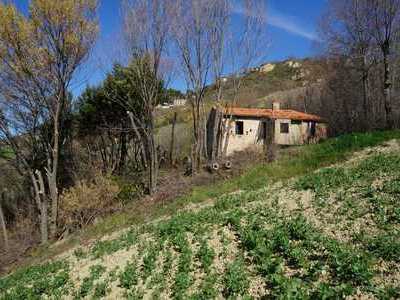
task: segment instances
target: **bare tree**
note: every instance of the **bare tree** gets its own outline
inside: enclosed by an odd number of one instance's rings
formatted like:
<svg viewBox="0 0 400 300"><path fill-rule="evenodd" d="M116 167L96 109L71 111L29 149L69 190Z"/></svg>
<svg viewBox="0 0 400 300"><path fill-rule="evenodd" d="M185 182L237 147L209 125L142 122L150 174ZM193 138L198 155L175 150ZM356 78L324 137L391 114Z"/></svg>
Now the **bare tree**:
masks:
<svg viewBox="0 0 400 300"><path fill-rule="evenodd" d="M175 149L175 129L177 121L177 113L175 110L174 115L171 121L171 135L170 146L169 159L171 166L174 166L175 164L174 151L175 153L174 147Z"/></svg>
<svg viewBox="0 0 400 300"><path fill-rule="evenodd" d="M400 0L359 0L343 1L329 1L327 11L323 16L320 24L321 36L328 54L338 57L348 66L353 67L360 75L360 80L362 84L362 91L363 125L364 129L370 129L373 124L372 120L379 121L380 115L384 115L386 127L392 128L394 122L392 108L393 104L391 99L392 83L390 71L390 66L393 61L393 52L396 42L396 37L400 29ZM372 75L375 79L380 72L383 79L379 83L382 96L375 97L374 91L378 83L369 81ZM377 65L383 65L382 72L376 69ZM379 71L372 74L371 70ZM383 105L385 111L380 111Z"/></svg>
<svg viewBox="0 0 400 300"><path fill-rule="evenodd" d="M58 199L58 180L59 160L63 143L60 139L63 128L61 126L65 111L69 104L68 89L74 74L93 45L97 31L96 10L97 0L66 0L58 2L47 0L31 1L29 17L25 17L12 5L0 5L0 108L2 112L0 120L0 131L18 159L20 169L31 178L35 196L42 218L47 217L47 202L50 198L50 235L55 238L57 231ZM47 241L46 232L42 233L42 242ZM47 227L47 221L42 219L42 228ZM45 171L45 183L41 171Z"/></svg>
<svg viewBox="0 0 400 300"><path fill-rule="evenodd" d="M265 14L265 8L259 5L262 1L243 0L235 2L224 0L195 0L185 1L181 0L176 2L174 9L175 14L173 18L174 22L172 33L181 67L182 73L189 91L189 100L192 107L193 129L193 138L192 155L193 171L198 171L200 167L202 158L207 153L205 149L206 135L206 120L204 105L207 88L211 82L215 82L215 99L222 107L223 91L223 82L221 78L223 74L228 72L235 75L231 77L235 80L239 78L255 57L255 51L261 44L259 39L254 39L261 27L257 27L266 19L259 17ZM244 19L239 29L233 26L233 20L235 16ZM217 117L212 132L214 137L220 123ZM217 154L214 146L208 159L214 159ZM218 143L214 141L214 145Z"/></svg>
<svg viewBox="0 0 400 300"><path fill-rule="evenodd" d="M363 115L363 122L366 130L370 125L369 119L371 110L369 100L369 73L374 64L375 47L371 35L371 19L372 15L367 2L364 0L356 0L346 1L342 0L336 1L331 0L328 4L328 8L320 23L321 40L325 43L325 50L329 55L338 57L345 56L349 58L353 67L359 72L362 85L362 94L363 100L362 104L364 116Z"/></svg>
<svg viewBox="0 0 400 300"><path fill-rule="evenodd" d="M7 230L5 218L3 210L3 203L5 202L5 198L6 196L4 191L0 193L0 226L2 230L3 234L4 243L5 249L8 253L9 250L9 243Z"/></svg>
<svg viewBox="0 0 400 300"><path fill-rule="evenodd" d="M384 105L385 107L387 127L392 128L394 124L392 109L391 91L392 85L390 71L390 62L391 56L396 40L395 41L396 36L400 30L400 0L367 0L372 16L372 23L371 34L380 50L382 56L384 72L383 73L383 93L385 101Z"/></svg>
<svg viewBox="0 0 400 300"><path fill-rule="evenodd" d="M231 87L233 91L230 97L226 97L223 90L224 86L220 86L221 91L217 93L222 95L224 108L228 116L230 108L238 105L238 95L241 89L244 76L249 70L251 66L260 64L264 60L268 46L266 7L264 1L250 0L242 0L231 7L231 18L239 16L239 28L230 28L226 35L226 50L223 69L231 73L229 77ZM226 119L221 125L220 136L218 146L217 156L226 156L229 139L229 133L233 122L232 117ZM225 135L225 139L220 137Z"/></svg>
<svg viewBox="0 0 400 300"><path fill-rule="evenodd" d="M175 3L173 19L172 36L174 40L182 73L186 82L187 89L191 91L188 96L192 110L193 128L192 163L192 172L199 171L205 144L205 125L204 96L210 75L212 54L212 41L210 38L213 28L212 26L215 22L212 8L216 1L208 0L203 1L195 0L186 1L180 0Z"/></svg>
<svg viewBox="0 0 400 300"><path fill-rule="evenodd" d="M167 59L164 59L167 48L167 40L170 28L170 17L169 19L170 8L169 1L157 0L128 0L124 2L124 29L129 57L134 60L135 66L133 69L139 82L138 86L141 100L143 103L145 118L136 118L134 113L130 114L133 128L143 128L143 134L139 138L146 152L148 167L148 189L150 194L154 193L157 184L158 170L159 166L154 135L154 111L162 96L162 89L160 89L160 83L165 81L164 63Z"/></svg>

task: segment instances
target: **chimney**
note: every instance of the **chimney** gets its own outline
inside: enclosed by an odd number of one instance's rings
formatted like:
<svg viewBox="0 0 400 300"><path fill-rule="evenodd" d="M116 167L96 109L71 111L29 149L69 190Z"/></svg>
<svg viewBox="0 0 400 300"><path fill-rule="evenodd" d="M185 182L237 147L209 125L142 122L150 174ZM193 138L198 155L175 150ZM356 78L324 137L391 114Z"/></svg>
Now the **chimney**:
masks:
<svg viewBox="0 0 400 300"><path fill-rule="evenodd" d="M278 102L273 102L272 107L273 110L280 110L280 103Z"/></svg>

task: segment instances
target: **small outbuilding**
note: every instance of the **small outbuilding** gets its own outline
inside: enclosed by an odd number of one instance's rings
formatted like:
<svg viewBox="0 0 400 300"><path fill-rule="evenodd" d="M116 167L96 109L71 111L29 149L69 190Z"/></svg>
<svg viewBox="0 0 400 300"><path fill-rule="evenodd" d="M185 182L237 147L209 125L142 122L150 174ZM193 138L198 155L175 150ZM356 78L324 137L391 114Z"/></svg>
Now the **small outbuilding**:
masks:
<svg viewBox="0 0 400 300"><path fill-rule="evenodd" d="M183 98L178 98L180 99L174 99L173 102L173 106L185 106L187 102L187 100Z"/></svg>
<svg viewBox="0 0 400 300"><path fill-rule="evenodd" d="M280 109L279 103L274 103L272 109L254 108L246 108L234 107L226 109L223 114L223 123L225 127L223 139L223 144L227 143L226 150L226 154L229 155L236 151L241 151L253 145L263 145L267 134L267 121L274 124L273 128L274 136L273 140L275 144L282 145L299 145L313 143L317 143L318 141L327 137L327 123L319 116L293 110L285 109Z"/></svg>

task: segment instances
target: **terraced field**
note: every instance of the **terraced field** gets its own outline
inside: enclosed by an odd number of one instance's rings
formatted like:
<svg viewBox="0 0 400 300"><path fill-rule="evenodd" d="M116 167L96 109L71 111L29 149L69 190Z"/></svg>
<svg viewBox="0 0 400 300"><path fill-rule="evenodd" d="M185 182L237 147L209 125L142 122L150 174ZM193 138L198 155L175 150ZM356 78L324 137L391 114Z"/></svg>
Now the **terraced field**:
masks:
<svg viewBox="0 0 400 300"><path fill-rule="evenodd" d="M77 247L46 264L22 269L0 280L0 299L36 299L41 298L60 299L124 299L202 299L227 298L334 299L346 297L350 299L400 298L400 144L396 139L380 145L354 153L349 160L284 180L273 181L266 178L262 187L237 190L195 205L189 206L170 217L133 227L104 238L87 247Z"/></svg>

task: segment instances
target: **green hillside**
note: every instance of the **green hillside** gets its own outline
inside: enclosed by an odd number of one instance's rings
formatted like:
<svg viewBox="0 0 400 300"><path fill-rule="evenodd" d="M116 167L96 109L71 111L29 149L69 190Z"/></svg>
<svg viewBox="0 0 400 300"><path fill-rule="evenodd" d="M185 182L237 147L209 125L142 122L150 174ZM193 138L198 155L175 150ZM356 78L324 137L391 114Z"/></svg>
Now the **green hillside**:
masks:
<svg viewBox="0 0 400 300"><path fill-rule="evenodd" d="M87 246L77 246L44 264L21 269L0 280L0 299L68 298L73 299L137 299L146 298L201 299L226 298L337 299L346 296L387 299L400 297L400 204L398 200L400 193L400 131L349 135L329 140L321 144L301 147L285 152L276 163L254 167L243 175L212 186L200 188L171 204L171 210L163 208L168 214L142 222L93 242Z"/></svg>
<svg viewBox="0 0 400 300"><path fill-rule="evenodd" d="M236 97L238 105L243 106L258 106L265 103L260 103L260 100L264 97L279 92L286 91L302 87L307 83L315 82L319 77L320 65L317 60L307 59L301 60L288 60L270 63L273 67L273 69L267 72L257 71L250 72L243 75L242 76L239 92L235 95L235 90L232 79L231 77L226 77L227 81L223 85L223 99L230 101ZM212 84L208 89L206 94L208 99L213 99L214 86ZM297 64L297 66L293 66L292 64Z"/></svg>
<svg viewBox="0 0 400 300"><path fill-rule="evenodd" d="M305 59L303 60L288 60L271 63L275 67L269 72L254 71L241 75L239 91L236 94L234 83L232 76L225 77L226 81L222 85L222 98L226 101L232 101L235 97L237 105L247 107L265 105L264 97L279 92L286 92L286 91L303 87L306 82L315 82L318 77L318 71L319 65L317 60ZM186 122L190 121L191 113L186 107L177 107L173 109L159 109L157 113L157 126L165 125L166 121L171 119L174 111L178 112L178 122ZM215 85L211 84L206 88L205 97L205 101L206 111L215 104ZM290 63L299 63L297 67L290 66ZM286 99L280 99L283 101Z"/></svg>

